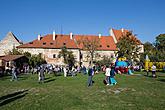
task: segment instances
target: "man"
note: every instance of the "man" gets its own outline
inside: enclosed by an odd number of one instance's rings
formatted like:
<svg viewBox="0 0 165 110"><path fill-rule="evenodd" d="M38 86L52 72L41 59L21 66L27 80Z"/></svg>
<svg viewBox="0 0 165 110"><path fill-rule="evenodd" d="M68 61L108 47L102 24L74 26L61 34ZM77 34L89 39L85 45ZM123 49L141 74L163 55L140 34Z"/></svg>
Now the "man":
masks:
<svg viewBox="0 0 165 110"><path fill-rule="evenodd" d="M88 70L88 86L87 84L88 87L93 85L93 84L92 78L94 74L93 67L92 69L91 65L89 65Z"/></svg>
<svg viewBox="0 0 165 110"><path fill-rule="evenodd" d="M44 74L44 67L42 66L40 66L39 75L39 83L42 82L44 82L45 75Z"/></svg>
<svg viewBox="0 0 165 110"><path fill-rule="evenodd" d="M152 77L156 78L156 67L153 63L152 70Z"/></svg>
<svg viewBox="0 0 165 110"><path fill-rule="evenodd" d="M16 72L16 68L15 65L13 65L12 70L12 77L11 81L15 80L13 79L17 80Z"/></svg>

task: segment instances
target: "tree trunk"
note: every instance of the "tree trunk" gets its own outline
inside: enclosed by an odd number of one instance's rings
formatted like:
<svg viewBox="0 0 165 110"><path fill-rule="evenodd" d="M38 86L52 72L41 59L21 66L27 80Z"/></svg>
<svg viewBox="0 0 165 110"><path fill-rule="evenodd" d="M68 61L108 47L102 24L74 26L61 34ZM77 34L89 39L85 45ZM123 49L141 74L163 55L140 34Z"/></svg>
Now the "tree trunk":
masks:
<svg viewBox="0 0 165 110"><path fill-rule="evenodd" d="M90 60L92 68L93 66L93 53L91 53L91 59Z"/></svg>

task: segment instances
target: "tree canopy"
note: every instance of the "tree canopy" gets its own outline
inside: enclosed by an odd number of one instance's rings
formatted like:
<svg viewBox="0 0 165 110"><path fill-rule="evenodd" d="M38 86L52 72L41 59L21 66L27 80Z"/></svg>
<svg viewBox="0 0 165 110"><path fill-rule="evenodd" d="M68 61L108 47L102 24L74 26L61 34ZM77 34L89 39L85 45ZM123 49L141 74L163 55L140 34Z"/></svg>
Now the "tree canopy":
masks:
<svg viewBox="0 0 165 110"><path fill-rule="evenodd" d="M117 53L118 55L118 57L126 57L128 61L132 62L133 61L137 61L139 57L140 46L139 48L138 45L140 45L140 41L135 37L136 36L131 33L133 32L128 32L122 36L117 43L117 45L116 43L118 49L119 49Z"/></svg>
<svg viewBox="0 0 165 110"><path fill-rule="evenodd" d="M164 62L165 60L165 34L161 34L157 36L155 42L153 43L148 42L144 43L144 52L141 56L141 61L145 62L144 61L144 59L146 55L148 55L150 60L150 61L155 62Z"/></svg>
<svg viewBox="0 0 165 110"><path fill-rule="evenodd" d="M40 65L44 63L45 63L47 62L43 59L41 54L35 55L30 55L32 54L28 52L24 52L19 50L15 48L13 48L12 51L10 51L6 54L11 55L23 55L27 57L28 58L28 62L27 62L30 66L34 67L38 65Z"/></svg>
<svg viewBox="0 0 165 110"><path fill-rule="evenodd" d="M68 51L66 47L64 47L66 46L62 47L60 52L59 53L58 57L63 57L64 61L64 63L70 65L70 66L74 66L75 62L76 62L72 51Z"/></svg>

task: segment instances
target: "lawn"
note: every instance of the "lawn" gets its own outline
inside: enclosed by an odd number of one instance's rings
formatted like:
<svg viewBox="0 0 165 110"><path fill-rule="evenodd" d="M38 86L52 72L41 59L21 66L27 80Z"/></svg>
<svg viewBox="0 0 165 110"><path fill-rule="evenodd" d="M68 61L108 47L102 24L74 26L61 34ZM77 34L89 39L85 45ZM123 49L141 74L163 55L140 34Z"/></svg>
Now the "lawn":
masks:
<svg viewBox="0 0 165 110"><path fill-rule="evenodd" d="M93 80L96 81L92 87L87 87L87 75L78 74L77 76L64 78L63 76L55 76L52 74L46 75L46 79L45 83L41 84L37 83L37 75L25 74L27 75L20 75L18 81L10 81L11 77L12 76L8 76L0 78L0 110L163 110L165 107L165 73L158 73L158 77L154 79L154 78L144 76L143 72L139 72L131 76L127 75L115 75L118 82L116 86L106 86L103 84L104 74L101 73L94 76Z"/></svg>

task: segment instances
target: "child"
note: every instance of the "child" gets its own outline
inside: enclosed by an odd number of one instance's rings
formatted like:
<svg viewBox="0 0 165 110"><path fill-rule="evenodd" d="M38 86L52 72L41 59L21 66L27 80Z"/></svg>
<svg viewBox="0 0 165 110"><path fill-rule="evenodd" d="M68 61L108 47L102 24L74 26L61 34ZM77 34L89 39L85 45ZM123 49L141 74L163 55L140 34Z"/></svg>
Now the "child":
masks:
<svg viewBox="0 0 165 110"><path fill-rule="evenodd" d="M117 82L114 77L115 75L115 68L113 64L112 63L110 74L110 82L111 84L109 85L116 85L117 83Z"/></svg>
<svg viewBox="0 0 165 110"><path fill-rule="evenodd" d="M156 78L156 67L153 63L152 70L152 77Z"/></svg>
<svg viewBox="0 0 165 110"><path fill-rule="evenodd" d="M105 80L107 85L111 84L110 83L110 79L109 81L110 77L110 72L111 70L109 66L107 64L106 68L105 77L106 75Z"/></svg>

